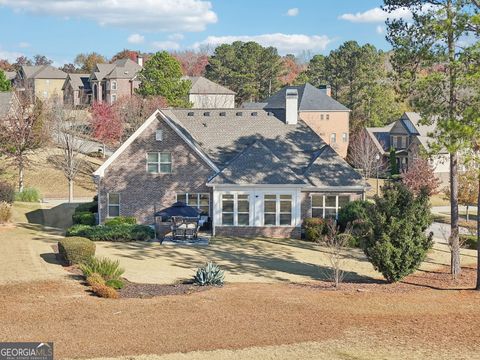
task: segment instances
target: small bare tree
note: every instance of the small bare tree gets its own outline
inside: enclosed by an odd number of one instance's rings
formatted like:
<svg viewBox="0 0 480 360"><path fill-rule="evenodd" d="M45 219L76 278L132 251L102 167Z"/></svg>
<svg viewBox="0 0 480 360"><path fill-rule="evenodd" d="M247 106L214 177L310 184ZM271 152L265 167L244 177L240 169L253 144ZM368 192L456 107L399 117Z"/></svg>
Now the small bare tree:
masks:
<svg viewBox="0 0 480 360"><path fill-rule="evenodd" d="M30 163L29 156L46 145L48 138L48 130L45 123L44 104L38 99L33 105L27 95L18 93L18 105L2 119L0 119L0 153L7 157L15 166L18 170L18 187L19 191L23 191L24 185L24 175L25 169Z"/></svg>
<svg viewBox="0 0 480 360"><path fill-rule="evenodd" d="M85 166L86 162L84 153L87 152L90 144L88 125L88 119L86 113L74 110L68 107L64 107L60 102L55 101L50 104L49 108L49 112L52 140L57 149L60 149L60 155L54 153L50 158L54 166L58 169L62 171L68 182L68 202L73 202L74 196L74 183L77 176Z"/></svg>
<svg viewBox="0 0 480 360"><path fill-rule="evenodd" d="M386 164L385 160L381 155L377 147L366 131L363 131L352 137L349 147L348 161L355 167L362 170L365 180L369 178L377 172L386 169Z"/></svg>
<svg viewBox="0 0 480 360"><path fill-rule="evenodd" d="M349 224L344 232L340 232L339 228L334 220L329 220L326 224L327 229L324 237L320 239L319 243L323 246L327 248L327 255L330 265L331 272L329 274L330 280L334 283L334 287L338 288L340 284L344 279L346 273L343 269L343 264L345 259L344 252L349 240L352 236L351 226Z"/></svg>

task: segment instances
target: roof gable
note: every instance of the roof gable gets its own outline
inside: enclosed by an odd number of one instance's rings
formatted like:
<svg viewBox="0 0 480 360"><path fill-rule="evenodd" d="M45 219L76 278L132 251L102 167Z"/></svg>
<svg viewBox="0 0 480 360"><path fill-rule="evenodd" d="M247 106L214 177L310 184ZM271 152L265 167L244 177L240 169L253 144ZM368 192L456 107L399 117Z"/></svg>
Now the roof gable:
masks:
<svg viewBox="0 0 480 360"><path fill-rule="evenodd" d="M234 95L235 92L210 80L206 78L201 76L195 77L187 76L182 77L186 80L190 80L192 84L189 94L215 94Z"/></svg>

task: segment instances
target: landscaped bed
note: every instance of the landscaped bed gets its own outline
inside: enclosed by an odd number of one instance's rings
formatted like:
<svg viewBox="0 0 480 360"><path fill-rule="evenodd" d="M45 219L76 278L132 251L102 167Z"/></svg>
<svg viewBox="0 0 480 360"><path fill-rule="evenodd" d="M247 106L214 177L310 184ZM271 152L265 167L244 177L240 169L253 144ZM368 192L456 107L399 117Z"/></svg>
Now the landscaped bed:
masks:
<svg viewBox="0 0 480 360"><path fill-rule="evenodd" d="M155 284L146 284L134 283L125 281L125 285L119 292L120 298L150 298L158 296L175 295L184 295L207 290L212 287L205 287L197 286L191 283L182 283L169 285Z"/></svg>

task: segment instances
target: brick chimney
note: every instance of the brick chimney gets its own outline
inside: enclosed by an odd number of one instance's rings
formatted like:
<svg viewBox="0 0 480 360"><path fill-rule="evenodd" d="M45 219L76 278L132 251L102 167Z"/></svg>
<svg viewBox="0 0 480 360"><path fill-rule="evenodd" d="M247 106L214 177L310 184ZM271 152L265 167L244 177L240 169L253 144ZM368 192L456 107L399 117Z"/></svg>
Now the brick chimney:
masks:
<svg viewBox="0 0 480 360"><path fill-rule="evenodd" d="M297 124L298 118L298 90L294 88L288 88L286 89L285 98L285 106L286 120L286 124Z"/></svg>

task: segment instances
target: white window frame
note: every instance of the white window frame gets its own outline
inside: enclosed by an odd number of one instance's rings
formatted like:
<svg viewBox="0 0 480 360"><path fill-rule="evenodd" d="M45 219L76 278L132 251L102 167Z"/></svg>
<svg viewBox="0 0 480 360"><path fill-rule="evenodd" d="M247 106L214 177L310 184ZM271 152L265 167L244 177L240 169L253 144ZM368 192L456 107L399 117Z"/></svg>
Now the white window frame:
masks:
<svg viewBox="0 0 480 360"><path fill-rule="evenodd" d="M112 80L110 84L110 90L117 90L117 81L113 80Z"/></svg>
<svg viewBox="0 0 480 360"><path fill-rule="evenodd" d="M230 193L223 193L222 195L221 193L220 204L220 216L221 222L223 226L235 226L235 217L236 219L235 213L236 203L235 198L236 200L236 194ZM223 211L223 202L226 201L233 201L233 211ZM233 224L223 224L223 215L225 214L232 214L233 218ZM228 195L226 196L230 196L234 197L230 199L224 199L224 196Z"/></svg>
<svg viewBox="0 0 480 360"><path fill-rule="evenodd" d="M310 202L310 209L312 217L313 215L313 209L320 209L322 210L322 214L321 218L325 219L326 208L327 209L335 209L335 220L338 216L338 213L341 208L340 206L339 208L339 197L348 197L350 203L351 199L351 194L311 194L310 197L311 197ZM331 206L326 207L326 199L327 195L328 197L335 196L335 207ZM322 205L321 207L317 206L313 206L313 197L317 197L319 196L323 197L322 198Z"/></svg>
<svg viewBox="0 0 480 360"><path fill-rule="evenodd" d="M111 94L111 103L113 103L117 101L117 95L115 94Z"/></svg>
<svg viewBox="0 0 480 360"><path fill-rule="evenodd" d="M252 226L252 196L250 193L242 192L225 192L220 195L220 218L222 226L248 227ZM248 214L245 212L238 212L238 196L246 196L249 198L246 200L242 199L241 201L248 201L249 208L248 215L249 215L248 219L248 225L241 224L241 226L238 222L238 214ZM233 212L224 212L223 209L223 200L224 202L223 195L233 196ZM227 224L223 224L223 213L228 214L233 214L233 225ZM227 199L228 201L232 201L231 199Z"/></svg>
<svg viewBox="0 0 480 360"><path fill-rule="evenodd" d="M336 133L331 133L330 136L330 144L336 144Z"/></svg>
<svg viewBox="0 0 480 360"><path fill-rule="evenodd" d="M348 141L348 133L344 132L342 135L342 139L344 143L347 143Z"/></svg>
<svg viewBox="0 0 480 360"><path fill-rule="evenodd" d="M163 141L163 130L156 130L155 136L155 140L158 141Z"/></svg>
<svg viewBox="0 0 480 360"><path fill-rule="evenodd" d="M170 152L158 152L152 151L154 152L147 152L146 155L146 172L152 174L172 174L173 172L173 160L172 153ZM170 156L170 162L162 162L161 159L161 154L169 154ZM157 154L157 162L149 162L148 155L151 154ZM170 164L170 172L162 172L161 169L161 165L165 165L166 164ZM149 171L149 165L152 164L156 164L157 166L157 172L153 172Z"/></svg>
<svg viewBox="0 0 480 360"><path fill-rule="evenodd" d="M262 225L268 227L291 227L293 222L294 216L294 209L293 194L268 193L264 193L262 201L263 206L262 217ZM275 195L275 203L276 207L275 214L275 224L265 224L265 214L273 214L273 212L265 213L265 196L272 196ZM282 195L290 196L289 200L291 205L290 218L290 224L280 224L280 214L288 214L281 211L281 201L289 201L285 199L281 199ZM267 199L267 201L273 201L273 199Z"/></svg>
<svg viewBox="0 0 480 360"><path fill-rule="evenodd" d="M179 196L185 195L185 200L187 205L189 205L189 201L191 196L195 195L197 199L196 200L196 206L194 206L198 209L200 209L200 196L203 195L207 195L208 197L208 209L207 213L209 217L210 216L211 210L211 201L210 194L208 193L190 193L185 192L181 193L176 193L176 201L180 201L178 199Z"/></svg>
<svg viewBox="0 0 480 360"><path fill-rule="evenodd" d="M121 209L120 210L121 197L119 193L109 193L111 192L107 193L107 218L113 218L118 216L112 216L110 214L110 207L118 207L118 213L120 217L120 213ZM110 204L110 196L111 194L116 195L118 195L118 204Z"/></svg>

